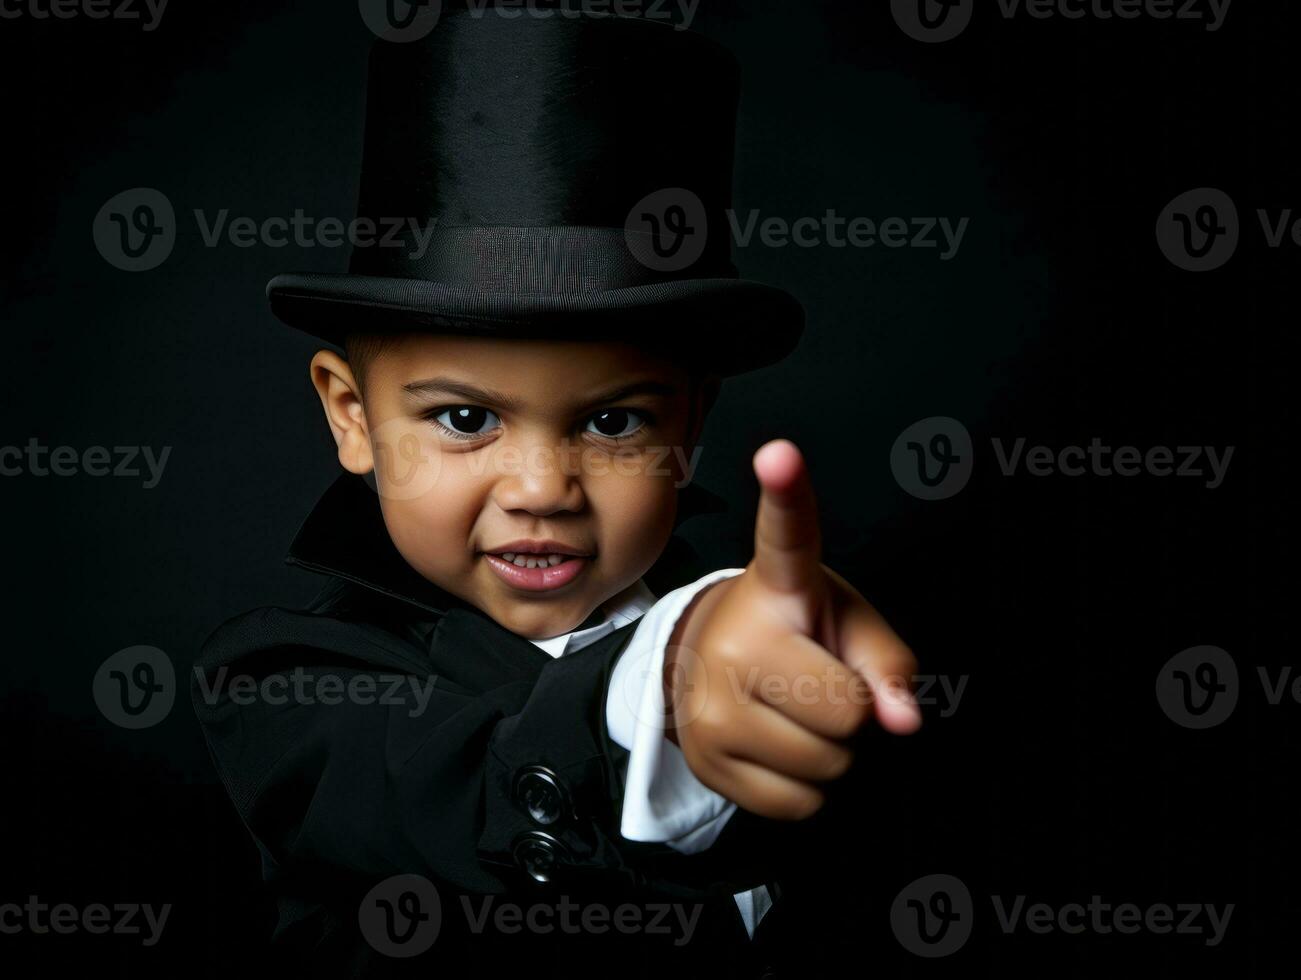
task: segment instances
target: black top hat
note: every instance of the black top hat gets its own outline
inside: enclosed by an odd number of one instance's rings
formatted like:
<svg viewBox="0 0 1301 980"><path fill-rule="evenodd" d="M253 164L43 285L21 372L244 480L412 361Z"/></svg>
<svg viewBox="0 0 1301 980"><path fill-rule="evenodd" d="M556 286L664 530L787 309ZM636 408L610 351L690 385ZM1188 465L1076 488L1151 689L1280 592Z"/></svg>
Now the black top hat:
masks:
<svg viewBox="0 0 1301 980"><path fill-rule="evenodd" d="M443 14L425 36L413 41L378 40L372 50L358 216L390 231L402 220L403 234L353 249L345 274L288 273L274 277L266 288L274 313L286 323L338 344L352 331L428 330L501 336L628 340L664 348L678 360L727 375L771 364L791 351L803 329L803 307L785 291L739 278L730 258L729 209L739 71L730 53L699 35L640 18L563 15L475 6Z"/></svg>

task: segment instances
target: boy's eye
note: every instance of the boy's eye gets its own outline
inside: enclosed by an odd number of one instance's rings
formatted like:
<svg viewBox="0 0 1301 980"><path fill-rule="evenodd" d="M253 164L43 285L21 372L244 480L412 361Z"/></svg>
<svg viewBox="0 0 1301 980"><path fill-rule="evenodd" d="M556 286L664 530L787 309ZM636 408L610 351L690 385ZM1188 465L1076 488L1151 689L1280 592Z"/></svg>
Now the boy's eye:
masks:
<svg viewBox="0 0 1301 980"><path fill-rule="evenodd" d="M645 420L637 413L624 409L610 409L594 415L588 425L588 431L610 438L626 437L635 433L645 424Z"/></svg>
<svg viewBox="0 0 1301 980"><path fill-rule="evenodd" d="M484 408L472 406L456 406L442 411L434 416L434 420L457 435L476 435L486 433L501 424L496 414Z"/></svg>

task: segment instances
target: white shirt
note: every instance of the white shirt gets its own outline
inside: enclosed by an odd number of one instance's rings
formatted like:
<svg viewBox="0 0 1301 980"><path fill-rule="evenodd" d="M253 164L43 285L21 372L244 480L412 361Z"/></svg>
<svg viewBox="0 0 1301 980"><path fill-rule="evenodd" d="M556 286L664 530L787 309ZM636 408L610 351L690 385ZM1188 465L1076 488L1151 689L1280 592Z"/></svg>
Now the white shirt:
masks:
<svg viewBox="0 0 1301 980"><path fill-rule="evenodd" d="M642 580L603 604L604 620L600 625L533 642L554 659L582 648L623 626L640 620L632 637L613 669L606 702L606 723L610 738L629 752L620 833L626 839L647 842L663 842L684 854L699 853L713 844L737 806L702 783L690 769L680 749L664 735L665 710L662 675L664 655L676 623L695 595L710 584L741 573L743 568L717 570L657 600ZM765 885L735 894L734 898L750 937L773 901Z"/></svg>

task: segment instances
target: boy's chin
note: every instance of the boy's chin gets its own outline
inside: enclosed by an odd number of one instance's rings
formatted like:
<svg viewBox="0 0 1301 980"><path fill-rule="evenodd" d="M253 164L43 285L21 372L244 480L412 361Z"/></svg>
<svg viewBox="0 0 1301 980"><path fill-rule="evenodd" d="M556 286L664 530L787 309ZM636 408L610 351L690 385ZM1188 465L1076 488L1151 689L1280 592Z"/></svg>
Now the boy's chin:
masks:
<svg viewBox="0 0 1301 980"><path fill-rule="evenodd" d="M600 603L590 597L582 598L576 596L563 602L495 597L490 601L476 601L475 605L502 627L525 639L542 640L572 632L586 620Z"/></svg>

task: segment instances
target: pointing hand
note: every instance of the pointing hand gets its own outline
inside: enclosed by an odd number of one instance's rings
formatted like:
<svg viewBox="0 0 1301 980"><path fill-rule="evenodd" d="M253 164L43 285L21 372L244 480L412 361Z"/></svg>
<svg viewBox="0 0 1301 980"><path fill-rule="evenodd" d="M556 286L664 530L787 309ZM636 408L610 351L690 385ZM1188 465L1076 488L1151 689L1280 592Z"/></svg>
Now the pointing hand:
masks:
<svg viewBox="0 0 1301 980"><path fill-rule="evenodd" d="M825 802L821 785L843 776L854 761L846 740L874 717L885 730L902 735L917 730L922 720L908 683L917 670L914 655L873 607L851 585L820 562L821 542L814 492L800 451L786 439L764 444L752 461L762 488L756 521L754 557L743 572L701 592L678 622L664 660L669 737L679 745L691 769L703 783L749 811L776 819L798 820L813 815Z"/></svg>

